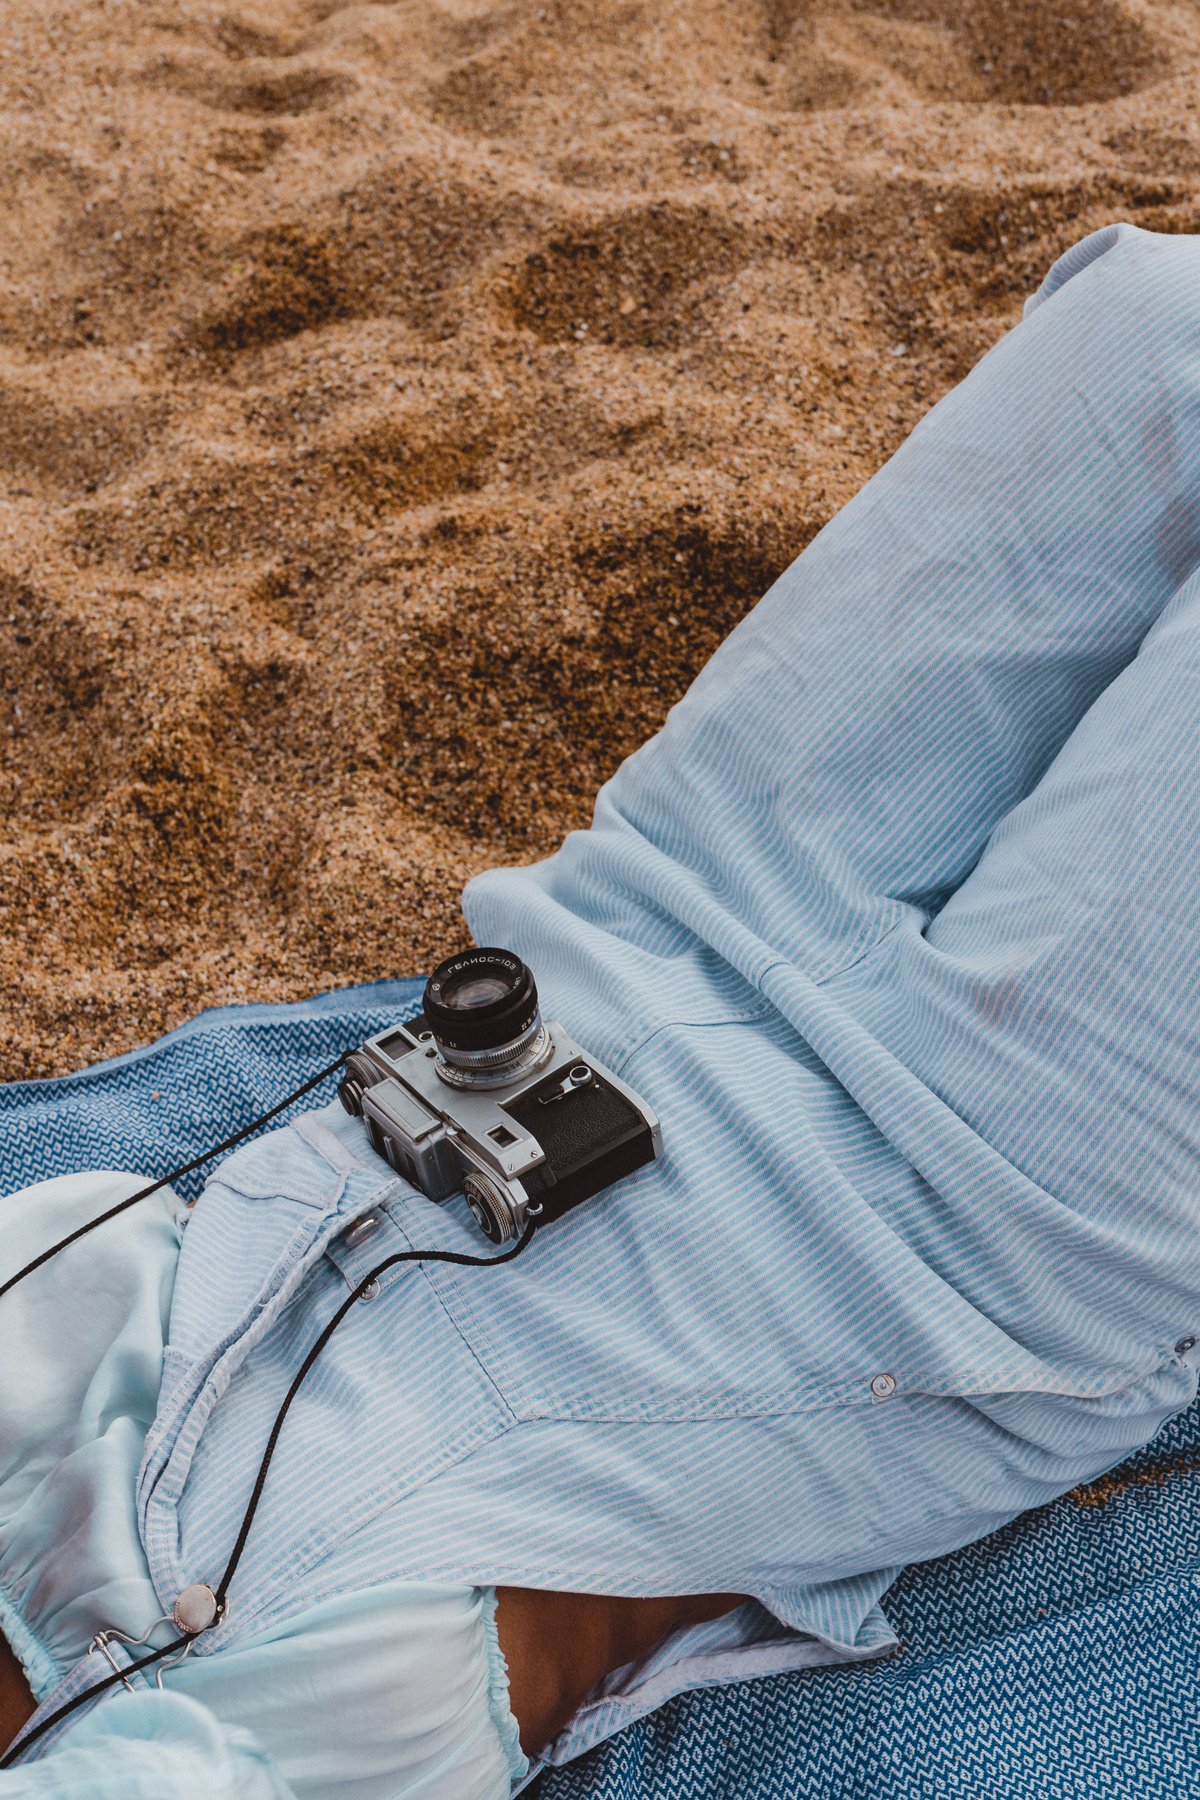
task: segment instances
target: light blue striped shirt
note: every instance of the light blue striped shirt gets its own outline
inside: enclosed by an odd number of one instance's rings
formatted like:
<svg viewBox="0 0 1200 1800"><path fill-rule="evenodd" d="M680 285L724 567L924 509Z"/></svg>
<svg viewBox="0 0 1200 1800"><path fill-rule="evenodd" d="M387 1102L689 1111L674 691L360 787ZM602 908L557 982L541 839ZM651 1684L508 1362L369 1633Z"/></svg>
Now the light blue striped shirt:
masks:
<svg viewBox="0 0 1200 1800"><path fill-rule="evenodd" d="M334 1336L290 1414L224 1622L195 1651L226 1656L264 1626L383 1579L458 1580L611 1593L744 1592L755 1604L678 1637L587 1705L553 1750L571 1756L681 1686L886 1651L894 1641L879 1601L899 1568L966 1543L1120 1460L1194 1397L1200 1314L1200 1002L1200 779L1200 242L1115 225L1080 241L1053 267L1024 317L810 545L715 656L664 726L601 790L593 823L540 865L477 877L463 899L475 940L515 948L535 970L545 1010L648 1099L663 1120L663 1157L553 1225L503 1269L398 1266ZM320 1325L373 1264L400 1247L482 1248L461 1199L437 1207L375 1160L359 1124L334 1107L235 1151L210 1182L184 1232L162 1393L137 1496L142 1541L160 1596L221 1574L277 1407ZM369 1210L384 1228L356 1250L345 1228Z"/></svg>

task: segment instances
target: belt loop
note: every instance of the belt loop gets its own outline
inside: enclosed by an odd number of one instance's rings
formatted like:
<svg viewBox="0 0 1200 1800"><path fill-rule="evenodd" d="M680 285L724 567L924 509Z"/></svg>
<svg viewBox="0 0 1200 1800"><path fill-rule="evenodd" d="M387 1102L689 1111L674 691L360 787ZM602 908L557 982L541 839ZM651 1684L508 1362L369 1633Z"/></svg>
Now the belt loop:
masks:
<svg viewBox="0 0 1200 1800"><path fill-rule="evenodd" d="M346 1176L357 1170L371 1166L356 1158L333 1132L321 1122L314 1111L307 1111L291 1121L292 1127L339 1175Z"/></svg>

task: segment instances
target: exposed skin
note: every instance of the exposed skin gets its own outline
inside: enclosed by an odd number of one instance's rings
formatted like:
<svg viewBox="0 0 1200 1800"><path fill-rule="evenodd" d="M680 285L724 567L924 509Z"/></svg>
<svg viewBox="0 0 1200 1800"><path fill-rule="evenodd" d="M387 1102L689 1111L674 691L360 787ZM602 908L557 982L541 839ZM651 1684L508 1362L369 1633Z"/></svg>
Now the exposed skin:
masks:
<svg viewBox="0 0 1200 1800"><path fill-rule="evenodd" d="M35 1710L35 1704L20 1664L4 1638L0 1634L0 1753L7 1748Z"/></svg>
<svg viewBox="0 0 1200 1800"><path fill-rule="evenodd" d="M508 1667L511 1707L520 1728L520 1742L527 1755L537 1752L559 1733L597 1682L617 1668L648 1655L675 1629L715 1618L742 1603L744 1596L733 1594L639 1598L602 1596L500 1587L496 1617L497 1632Z"/></svg>
<svg viewBox="0 0 1200 1800"><path fill-rule="evenodd" d="M498 1589L497 1632L508 1667L511 1704L525 1752L532 1755L556 1736L599 1680L617 1668L644 1657L677 1628L711 1619L741 1603L743 1596L730 1594L655 1598L608 1597L514 1588ZM7 1748L35 1711L35 1704L20 1664L0 1634L0 1753Z"/></svg>

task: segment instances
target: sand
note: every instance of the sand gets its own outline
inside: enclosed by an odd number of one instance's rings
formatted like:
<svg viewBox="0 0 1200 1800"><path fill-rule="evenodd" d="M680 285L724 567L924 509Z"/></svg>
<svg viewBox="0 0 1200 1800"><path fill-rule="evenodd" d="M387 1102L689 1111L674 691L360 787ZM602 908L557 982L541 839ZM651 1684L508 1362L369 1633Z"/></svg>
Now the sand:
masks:
<svg viewBox="0 0 1200 1800"><path fill-rule="evenodd" d="M6 0L0 15L0 1024L4 1078L57 1074L145 1041L204 1007L419 971L468 940L457 897L473 871L544 855L589 816L596 787L652 731L733 623L928 409L1012 323L1054 256L1090 228L1120 218L1168 232L1197 229L1199 6L1130 0L507 0L211 4L206 0Z"/></svg>

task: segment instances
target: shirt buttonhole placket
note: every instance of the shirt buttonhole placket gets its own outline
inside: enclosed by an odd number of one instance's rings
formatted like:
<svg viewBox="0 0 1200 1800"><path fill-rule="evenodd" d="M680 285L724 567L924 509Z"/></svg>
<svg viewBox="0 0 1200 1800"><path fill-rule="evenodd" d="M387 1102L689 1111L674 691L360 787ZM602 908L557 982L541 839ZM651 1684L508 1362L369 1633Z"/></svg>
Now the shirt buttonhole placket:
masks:
<svg viewBox="0 0 1200 1800"><path fill-rule="evenodd" d="M357 1288L375 1265L386 1259L385 1214L380 1206L369 1207L332 1238L326 1247L327 1256L337 1269L350 1290ZM382 1290L381 1281L375 1277L359 1296L360 1304L375 1300Z"/></svg>

